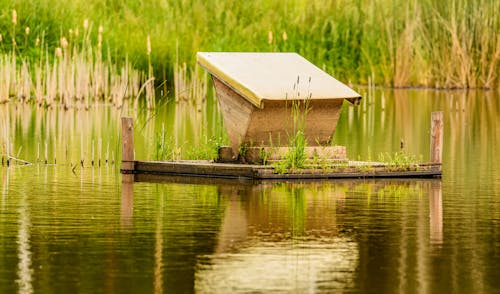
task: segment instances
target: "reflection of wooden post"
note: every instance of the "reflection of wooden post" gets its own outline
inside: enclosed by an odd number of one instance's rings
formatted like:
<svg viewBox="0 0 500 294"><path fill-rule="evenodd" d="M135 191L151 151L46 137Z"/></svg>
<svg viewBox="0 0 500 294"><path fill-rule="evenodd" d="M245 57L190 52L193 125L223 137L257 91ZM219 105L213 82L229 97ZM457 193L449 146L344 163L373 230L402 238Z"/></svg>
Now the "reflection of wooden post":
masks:
<svg viewBox="0 0 500 294"><path fill-rule="evenodd" d="M436 244L441 244L443 241L443 221L442 198L441 180L436 180L431 183L431 188L429 197L430 223L430 242Z"/></svg>
<svg viewBox="0 0 500 294"><path fill-rule="evenodd" d="M121 222L122 226L126 229L132 229L133 211L133 179L134 175L128 174L123 174L122 177L121 213Z"/></svg>
<svg viewBox="0 0 500 294"><path fill-rule="evenodd" d="M220 229L216 251L216 253L225 253L230 252L230 250L246 239L248 234L248 223L246 209L242 206L241 201L237 193L233 193L239 188L230 186L228 187L221 188L220 195L230 195L224 215L224 219Z"/></svg>
<svg viewBox="0 0 500 294"><path fill-rule="evenodd" d="M431 115L431 133L430 156L430 161L434 163L441 163L442 161L443 134L443 111L439 112L433 112Z"/></svg>
<svg viewBox="0 0 500 294"><path fill-rule="evenodd" d="M122 117L122 142L123 146L122 153L122 164L121 171L124 173L131 173L134 169L134 151L133 128L133 123L132 118Z"/></svg>

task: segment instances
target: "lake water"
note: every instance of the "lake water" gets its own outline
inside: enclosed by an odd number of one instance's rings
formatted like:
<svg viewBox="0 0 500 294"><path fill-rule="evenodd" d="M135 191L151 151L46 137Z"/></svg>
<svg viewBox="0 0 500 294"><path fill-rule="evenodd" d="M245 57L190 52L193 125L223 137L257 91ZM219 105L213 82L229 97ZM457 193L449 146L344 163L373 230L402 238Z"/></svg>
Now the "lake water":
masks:
<svg viewBox="0 0 500 294"><path fill-rule="evenodd" d="M134 116L136 158L154 159L157 139L162 132L176 148L171 151L183 155L188 146L197 146L212 137L221 136L221 119L211 98L196 106L181 104L164 105L154 112L137 111L132 107L121 109L100 105L89 110L41 110L27 105L0 105L0 152L35 164L27 166L12 163L0 166L0 293L162 293L236 293L431 292L491 293L500 291L500 100L498 93L479 91L370 90L358 89L367 98L356 108L345 105L334 139L335 144L345 145L350 159L377 159L378 153L399 151L402 143L405 151L428 161L431 111L444 110L443 179L422 180L376 180L368 179L295 182L256 182L229 180L148 177L134 183L128 182L119 172L120 150L120 116Z"/></svg>

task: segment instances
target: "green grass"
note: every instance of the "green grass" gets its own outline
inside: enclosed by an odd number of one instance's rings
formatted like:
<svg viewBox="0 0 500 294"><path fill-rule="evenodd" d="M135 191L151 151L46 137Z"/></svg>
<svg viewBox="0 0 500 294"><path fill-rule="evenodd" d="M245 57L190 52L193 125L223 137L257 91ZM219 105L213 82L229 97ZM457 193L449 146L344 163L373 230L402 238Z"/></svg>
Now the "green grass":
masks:
<svg viewBox="0 0 500 294"><path fill-rule="evenodd" d="M404 151L398 151L393 154L387 153L383 153L379 154L379 161L387 164L388 170L415 170L419 168L418 164L423 162L422 156L420 156L420 159L413 155L405 153Z"/></svg>
<svg viewBox="0 0 500 294"><path fill-rule="evenodd" d="M275 169L277 173L284 173L290 170L297 170L305 167L307 156L305 150L308 143L305 132L306 122L306 118L310 110L310 93L306 93L306 98L301 100L292 100L291 106L292 128L292 134L287 134L289 138L288 151L282 157L282 159L275 164ZM297 77L297 82L294 84L293 89L299 89L300 80ZM300 93L292 93L292 99L296 99L300 98Z"/></svg>
<svg viewBox="0 0 500 294"><path fill-rule="evenodd" d="M0 33L2 37L0 52L12 52L14 40L18 59L38 60L45 52L33 46L37 37L44 40L51 53L58 46L61 36L69 37L69 30L82 32L83 21L88 18L94 33L101 24L103 28L102 47L109 51L109 59L119 65L127 56L134 67L149 73L152 64L157 87L166 79L169 85L174 84L174 65L186 62L188 68L193 68L196 51L296 51L341 80L366 85L370 76L377 85L396 86L462 87L479 87L498 88L500 83L500 1L493 0L417 1L393 0L319 0L257 1L151 0L81 0L67 1L45 0L0 0ZM12 26L12 9L17 10L17 24ZM97 34L92 34L92 44L98 44ZM147 52L147 39L150 35L151 53ZM30 35L25 34L26 27L30 27Z"/></svg>

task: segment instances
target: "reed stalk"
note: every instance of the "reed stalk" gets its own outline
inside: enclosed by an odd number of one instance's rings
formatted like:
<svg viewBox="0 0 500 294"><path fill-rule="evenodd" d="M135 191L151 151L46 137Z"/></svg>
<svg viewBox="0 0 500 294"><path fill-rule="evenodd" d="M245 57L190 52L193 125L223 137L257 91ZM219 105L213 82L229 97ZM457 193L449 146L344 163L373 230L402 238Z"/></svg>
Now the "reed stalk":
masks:
<svg viewBox="0 0 500 294"><path fill-rule="evenodd" d="M80 162L82 168L84 165L84 150L83 137L83 133L81 133L80 148L81 153L80 156Z"/></svg>
<svg viewBox="0 0 500 294"><path fill-rule="evenodd" d="M102 166L101 165L102 151L102 140L100 137L98 140L98 167Z"/></svg>
<svg viewBox="0 0 500 294"><path fill-rule="evenodd" d="M109 159L109 142L108 142L106 150L106 154L105 161L106 165L108 165Z"/></svg>
<svg viewBox="0 0 500 294"><path fill-rule="evenodd" d="M47 164L48 164L48 144L46 140L45 142L44 157L44 163Z"/></svg>
<svg viewBox="0 0 500 294"><path fill-rule="evenodd" d="M102 27L99 28L97 50L95 49L96 45L90 41L90 30L87 23L86 33L79 38L75 36L69 39L64 36L60 37L58 46L54 49L53 54L49 54L50 48L43 42L35 45L41 53L38 59L32 60L29 55L24 56L19 65L16 60L17 56L14 36L12 40L12 51L8 52L0 51L0 103L4 103L12 100L22 102L34 102L41 106L53 107L57 103L68 109L77 106L83 106L88 109L92 101L108 101L120 108L126 99L137 95L140 82L141 72L133 68L127 57L120 67L111 62L111 54L108 50L107 59L103 58L101 51L103 32ZM154 85L150 84L146 92L149 98L150 107L153 108L154 92ZM153 75L152 65L149 70L149 76ZM28 46L27 34L24 46ZM14 26L13 33L17 32Z"/></svg>

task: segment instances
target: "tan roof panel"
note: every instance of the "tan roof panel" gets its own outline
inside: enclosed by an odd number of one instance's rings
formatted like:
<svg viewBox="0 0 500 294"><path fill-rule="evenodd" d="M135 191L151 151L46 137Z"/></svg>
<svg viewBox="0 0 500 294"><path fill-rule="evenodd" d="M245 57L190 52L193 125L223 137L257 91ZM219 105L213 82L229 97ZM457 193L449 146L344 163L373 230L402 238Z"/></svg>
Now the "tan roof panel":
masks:
<svg viewBox="0 0 500 294"><path fill-rule="evenodd" d="M316 66L297 53L261 53L239 52L197 52L197 62L208 71L258 107L262 107L262 102L266 100L304 99L309 97L313 99L337 99L346 98L350 101L356 101L362 96L344 84L340 82Z"/></svg>

